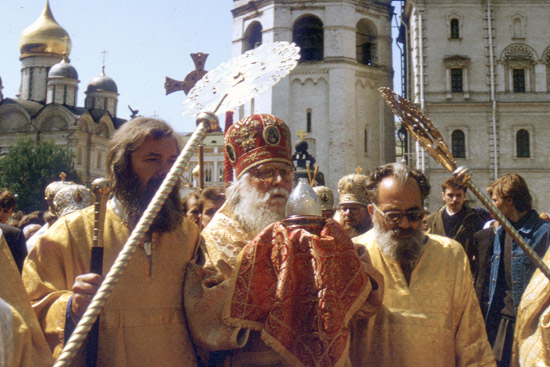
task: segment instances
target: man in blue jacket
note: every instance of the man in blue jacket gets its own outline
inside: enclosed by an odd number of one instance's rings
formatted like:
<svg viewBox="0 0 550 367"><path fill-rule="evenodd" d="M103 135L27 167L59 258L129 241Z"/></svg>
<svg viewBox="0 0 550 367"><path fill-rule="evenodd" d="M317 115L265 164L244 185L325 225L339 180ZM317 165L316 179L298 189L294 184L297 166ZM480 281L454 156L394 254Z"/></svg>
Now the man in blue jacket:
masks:
<svg viewBox="0 0 550 367"><path fill-rule="evenodd" d="M490 275L488 283L488 300L486 318L487 335L492 346L499 367L504 366L509 366L510 361L514 327L518 306L525 289L536 268L523 251L505 230L500 225L496 232L493 243L493 251L490 264ZM517 174L507 174L489 185L487 190L494 204L511 223L525 239L531 248L542 257L545 253L550 243L550 224L539 218L538 214L532 207L532 198L525 180Z"/></svg>

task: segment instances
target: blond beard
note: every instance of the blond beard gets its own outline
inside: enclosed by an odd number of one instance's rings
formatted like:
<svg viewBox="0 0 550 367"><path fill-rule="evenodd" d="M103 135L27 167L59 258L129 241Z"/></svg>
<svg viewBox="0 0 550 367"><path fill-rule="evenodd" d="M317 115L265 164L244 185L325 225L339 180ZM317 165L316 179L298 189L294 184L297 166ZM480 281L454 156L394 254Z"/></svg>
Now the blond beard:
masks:
<svg viewBox="0 0 550 367"><path fill-rule="evenodd" d="M387 256L397 261L400 265L409 267L410 269L414 269L422 254L426 240L426 236L419 225L418 230L409 230L413 234L407 238L398 238L398 234L401 232L408 231L399 228L392 230L387 230L382 226L377 217L375 217L373 222L376 239L376 243L380 250Z"/></svg>
<svg viewBox="0 0 550 367"><path fill-rule="evenodd" d="M235 218L245 231L254 237L271 224L285 219L285 208L289 193L285 188L274 188L264 194L260 193L256 188L248 183L248 174L246 174L227 190L227 202L231 207ZM267 204L272 197L279 194L284 195L285 199L281 198L276 200L276 204Z"/></svg>

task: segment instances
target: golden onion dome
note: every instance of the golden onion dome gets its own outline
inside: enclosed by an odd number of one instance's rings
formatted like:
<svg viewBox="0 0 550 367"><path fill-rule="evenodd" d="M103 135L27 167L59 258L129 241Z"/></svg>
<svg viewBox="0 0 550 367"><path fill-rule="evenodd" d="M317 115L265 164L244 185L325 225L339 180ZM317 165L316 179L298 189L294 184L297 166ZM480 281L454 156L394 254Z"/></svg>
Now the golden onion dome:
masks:
<svg viewBox="0 0 550 367"><path fill-rule="evenodd" d="M58 24L54 18L49 5L49 1L47 0L43 12L34 23L28 26L23 32L20 37L20 43L19 43L21 58L47 54L62 56L65 52L67 56L70 54L71 46L71 41L67 32Z"/></svg>

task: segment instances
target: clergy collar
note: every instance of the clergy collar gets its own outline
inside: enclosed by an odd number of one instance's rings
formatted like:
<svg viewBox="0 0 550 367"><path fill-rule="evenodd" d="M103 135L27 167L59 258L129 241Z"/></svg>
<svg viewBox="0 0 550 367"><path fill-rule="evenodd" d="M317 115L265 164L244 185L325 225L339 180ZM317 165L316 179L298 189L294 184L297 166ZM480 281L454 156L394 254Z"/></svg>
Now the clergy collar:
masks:
<svg viewBox="0 0 550 367"><path fill-rule="evenodd" d="M108 202L111 207L116 214L124 221L126 221L127 217L126 211L122 203L113 195L109 202Z"/></svg>

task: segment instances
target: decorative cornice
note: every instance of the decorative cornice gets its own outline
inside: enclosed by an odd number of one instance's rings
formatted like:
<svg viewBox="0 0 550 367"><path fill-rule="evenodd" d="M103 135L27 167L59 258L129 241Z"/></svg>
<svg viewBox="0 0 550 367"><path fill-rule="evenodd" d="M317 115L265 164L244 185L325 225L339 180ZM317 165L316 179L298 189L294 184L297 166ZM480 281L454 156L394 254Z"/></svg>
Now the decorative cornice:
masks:
<svg viewBox="0 0 550 367"><path fill-rule="evenodd" d="M393 11L393 6L379 1L351 0L318 0L314 1L310 0L253 0L244 5L231 10L233 17L238 17L250 12L259 12L259 10L269 5L277 6L303 8L310 8L325 7L319 4L344 3L349 4L363 9L374 10L391 15Z"/></svg>

